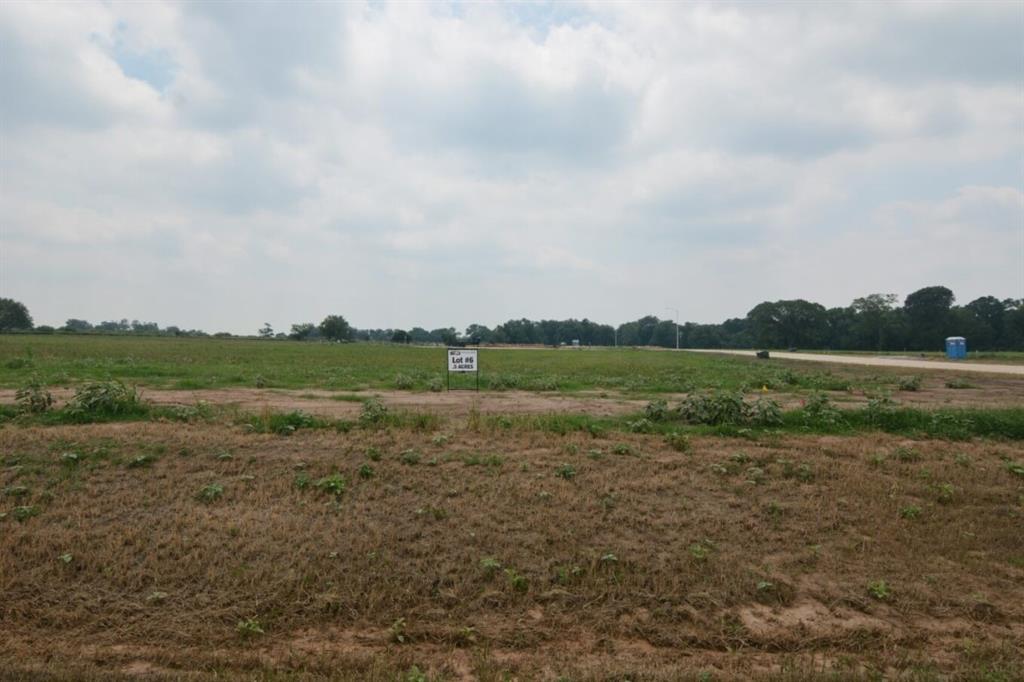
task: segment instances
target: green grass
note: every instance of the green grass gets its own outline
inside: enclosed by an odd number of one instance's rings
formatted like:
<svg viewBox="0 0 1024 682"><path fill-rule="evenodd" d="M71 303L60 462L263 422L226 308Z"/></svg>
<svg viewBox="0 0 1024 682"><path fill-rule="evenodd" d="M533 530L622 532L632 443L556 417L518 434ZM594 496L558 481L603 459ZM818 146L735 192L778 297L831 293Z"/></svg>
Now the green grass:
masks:
<svg viewBox="0 0 1024 682"><path fill-rule="evenodd" d="M117 380L146 387L190 390L232 387L254 387L348 391L395 388L398 375L410 380L409 390L428 391L432 383L444 379L446 349L375 344L338 344L199 338L0 335L0 387L18 388L37 376L47 386L72 386L89 381ZM625 349L563 350L481 349L481 390L577 391L588 390L646 394L712 389L844 390L851 387L876 388L895 385L895 378L873 370L869 373L852 369L796 369L776 364L768 365L751 358ZM360 396L342 395L338 400L361 400ZM453 384L466 379L455 376Z"/></svg>

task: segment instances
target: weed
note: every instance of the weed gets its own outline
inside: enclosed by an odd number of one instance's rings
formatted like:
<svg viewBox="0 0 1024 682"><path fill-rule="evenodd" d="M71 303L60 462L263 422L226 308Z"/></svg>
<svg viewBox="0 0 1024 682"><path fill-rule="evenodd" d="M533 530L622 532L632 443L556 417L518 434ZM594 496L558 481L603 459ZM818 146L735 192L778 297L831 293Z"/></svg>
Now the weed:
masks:
<svg viewBox="0 0 1024 682"><path fill-rule="evenodd" d="M69 452L65 452L60 455L59 459L62 464L69 465L76 465L81 461L81 456L76 452L71 451Z"/></svg>
<svg viewBox="0 0 1024 682"><path fill-rule="evenodd" d="M976 387L969 383L966 379L960 378L953 378L945 381L945 387L951 389L971 389Z"/></svg>
<svg viewBox="0 0 1024 682"><path fill-rule="evenodd" d="M344 492L347 486L347 479L338 473L333 474L317 480L315 485L317 489L324 493L330 494L336 497L340 497Z"/></svg>
<svg viewBox="0 0 1024 682"><path fill-rule="evenodd" d="M747 469L745 473L746 479L749 482L755 484L762 484L766 477L766 472L761 467L753 466Z"/></svg>
<svg viewBox="0 0 1024 682"><path fill-rule="evenodd" d="M506 568L504 572L505 572L509 585L514 591L521 592L527 591L529 585L528 580L526 577L511 568Z"/></svg>
<svg viewBox="0 0 1024 682"><path fill-rule="evenodd" d="M127 465L130 468L139 468L151 466L155 458L151 455L147 454L142 454L130 459Z"/></svg>
<svg viewBox="0 0 1024 682"><path fill-rule="evenodd" d="M627 456L635 454L634 448L628 444L622 443L617 443L612 448L612 453L616 455L623 456Z"/></svg>
<svg viewBox="0 0 1024 682"><path fill-rule="evenodd" d="M747 416L749 423L758 426L773 426L783 424L783 418L781 408L777 402L769 398L762 397L747 406Z"/></svg>
<svg viewBox="0 0 1024 682"><path fill-rule="evenodd" d="M900 509L899 514L901 518L910 520L919 518L922 512L921 507L914 505L910 505Z"/></svg>
<svg viewBox="0 0 1024 682"><path fill-rule="evenodd" d="M15 396L15 402L19 412L33 414L39 414L47 412L53 404L53 397L37 377L33 377L31 381L17 390Z"/></svg>
<svg viewBox="0 0 1024 682"><path fill-rule="evenodd" d="M403 373L400 373L396 375L394 382L395 388L399 390L407 390L413 388L415 382L414 382L413 378Z"/></svg>
<svg viewBox="0 0 1024 682"><path fill-rule="evenodd" d="M399 459L402 464L407 465L417 465L421 460L421 454L414 450L410 449L401 453Z"/></svg>
<svg viewBox="0 0 1024 682"><path fill-rule="evenodd" d="M413 665L406 671L405 675L401 678L401 682L429 682L429 678L426 672L422 671L418 666Z"/></svg>
<svg viewBox="0 0 1024 682"><path fill-rule="evenodd" d="M148 410L137 388L127 386L119 381L107 381L87 384L78 388L64 410L73 418L81 420L94 417L126 416L143 414Z"/></svg>
<svg viewBox="0 0 1024 682"><path fill-rule="evenodd" d="M486 576L491 577L502 569L502 564L493 558L490 557L481 559L480 564L481 569L483 570Z"/></svg>
<svg viewBox="0 0 1024 682"><path fill-rule="evenodd" d="M359 419L360 424L365 425L380 425L384 423L387 417L388 409L379 399L371 398L363 403L362 410Z"/></svg>
<svg viewBox="0 0 1024 682"><path fill-rule="evenodd" d="M255 618L250 618L239 621L236 626L236 631L241 637L246 639L265 634L263 627L259 620Z"/></svg>
<svg viewBox="0 0 1024 682"><path fill-rule="evenodd" d="M441 447L447 444L450 439L448 435L442 434L435 434L431 439L431 443L436 446Z"/></svg>
<svg viewBox="0 0 1024 682"><path fill-rule="evenodd" d="M618 557L613 553L606 553L599 558L599 563L603 565L609 565L618 563Z"/></svg>
<svg viewBox="0 0 1024 682"><path fill-rule="evenodd" d="M867 590L870 595L877 600L882 601L888 600L891 596L891 589L885 580L878 580L868 583Z"/></svg>
<svg viewBox="0 0 1024 682"><path fill-rule="evenodd" d="M954 456L954 462L958 465L962 467L966 467L970 466L971 461L968 455L963 453L959 453Z"/></svg>
<svg viewBox="0 0 1024 682"><path fill-rule="evenodd" d="M73 560L73 555L70 553L63 553L58 556L58 560L66 565L71 563Z"/></svg>
<svg viewBox="0 0 1024 682"><path fill-rule="evenodd" d="M3 489L3 495L6 497L24 497L29 494L29 490L26 486L20 485L15 486L10 486Z"/></svg>
<svg viewBox="0 0 1024 682"><path fill-rule="evenodd" d="M427 516L436 521L440 521L446 519L448 515L447 511L442 508L429 505L428 506L419 508L415 512L417 516Z"/></svg>
<svg viewBox="0 0 1024 682"><path fill-rule="evenodd" d="M893 455L898 461L908 463L917 462L922 458L919 452L912 448L904 446L899 446L894 450Z"/></svg>
<svg viewBox="0 0 1024 682"><path fill-rule="evenodd" d="M644 413L644 417L651 422L665 421L668 413L668 407L665 400L656 400L648 403L645 408Z"/></svg>
<svg viewBox="0 0 1024 682"><path fill-rule="evenodd" d="M402 644L408 642L408 636L406 632L406 626L407 626L405 618L399 618L393 622L389 629L389 640L394 643Z"/></svg>
<svg viewBox="0 0 1024 682"><path fill-rule="evenodd" d="M718 392L710 395L692 395L687 397L678 408L679 416L686 422L695 424L716 425L728 424L737 425L747 423L747 407L740 392Z"/></svg>
<svg viewBox="0 0 1024 682"><path fill-rule="evenodd" d="M646 418L641 418L637 420L627 422L627 427L630 432L637 433L651 433L654 429L654 423L650 420Z"/></svg>
<svg viewBox="0 0 1024 682"><path fill-rule="evenodd" d="M366 455L368 459L375 462L379 462L382 458L382 455L379 449L375 447L369 447L367 450Z"/></svg>
<svg viewBox="0 0 1024 682"><path fill-rule="evenodd" d="M222 497L224 490L223 485L215 483L211 483L201 488L197 495L197 499L202 502L209 504L217 500Z"/></svg>
<svg viewBox="0 0 1024 682"><path fill-rule="evenodd" d="M160 591L153 591L146 597L146 601L150 603L159 604L164 602L169 597L168 593Z"/></svg>
<svg viewBox="0 0 1024 682"><path fill-rule="evenodd" d="M265 388L268 384L267 380L261 375L257 374L254 379L254 383L255 387L260 389Z"/></svg>
<svg viewBox="0 0 1024 682"><path fill-rule="evenodd" d="M234 456L230 453L225 451L217 454L215 458L219 461L228 461L233 460Z"/></svg>
<svg viewBox="0 0 1024 682"><path fill-rule="evenodd" d="M694 543L689 546L689 551L692 558L697 561L702 562L709 558L710 550L706 543Z"/></svg>
<svg viewBox="0 0 1024 682"><path fill-rule="evenodd" d="M304 490L308 488L311 482L311 479L308 473L304 472L299 472L295 477L293 481L294 487L299 490Z"/></svg>
<svg viewBox="0 0 1024 682"><path fill-rule="evenodd" d="M683 434L676 431L672 431L665 435L664 440L665 444L677 452L686 453L690 451L691 445L689 438L686 434Z"/></svg>
<svg viewBox="0 0 1024 682"><path fill-rule="evenodd" d="M915 375L913 376L907 376L899 377L896 382L897 390L901 391L914 392L918 391L921 387L922 379L920 376Z"/></svg>
<svg viewBox="0 0 1024 682"><path fill-rule="evenodd" d="M454 636L455 646L464 648L476 644L478 637L475 628L468 626L464 626L457 631Z"/></svg>
<svg viewBox="0 0 1024 682"><path fill-rule="evenodd" d="M38 515L39 511L37 507L29 505L15 507L12 514L13 518L18 521L21 522Z"/></svg>
<svg viewBox="0 0 1024 682"><path fill-rule="evenodd" d="M948 483L937 485L936 489L937 501L941 504L949 504L954 501L955 488L952 484Z"/></svg>
<svg viewBox="0 0 1024 682"><path fill-rule="evenodd" d="M556 476L565 480L572 480L577 474L575 468L568 464L563 464L557 468L555 474Z"/></svg>
<svg viewBox="0 0 1024 682"><path fill-rule="evenodd" d="M441 392L444 388L444 384L439 377L432 377L428 383L428 387L431 392Z"/></svg>
<svg viewBox="0 0 1024 682"><path fill-rule="evenodd" d="M364 463L359 467L358 472L358 476L362 479L366 480L375 477L375 472L372 466Z"/></svg>
<svg viewBox="0 0 1024 682"><path fill-rule="evenodd" d="M590 459L595 461L599 461L604 459L605 455L603 451L599 449L595 448L587 451L586 456Z"/></svg>
<svg viewBox="0 0 1024 682"><path fill-rule="evenodd" d="M1013 475L1024 477L1024 462L1013 462L1011 461L1006 463L1006 467L1009 472Z"/></svg>
<svg viewBox="0 0 1024 682"><path fill-rule="evenodd" d="M843 417L839 409L834 406L828 396L820 392L814 392L807 399L804 404L803 410L806 423L827 426L835 426L843 423Z"/></svg>

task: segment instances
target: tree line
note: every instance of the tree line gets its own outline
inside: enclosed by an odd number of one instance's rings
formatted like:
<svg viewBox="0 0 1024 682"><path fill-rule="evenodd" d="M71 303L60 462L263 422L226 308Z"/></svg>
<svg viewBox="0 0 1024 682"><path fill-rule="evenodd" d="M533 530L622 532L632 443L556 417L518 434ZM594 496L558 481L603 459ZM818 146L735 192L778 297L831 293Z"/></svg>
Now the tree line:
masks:
<svg viewBox="0 0 1024 682"><path fill-rule="evenodd" d="M1024 300L983 296L958 307L953 292L945 286L929 286L909 294L900 306L896 294L872 294L853 300L849 306L830 308L802 299L761 302L742 318L731 318L719 324L677 323L650 315L615 326L584 319L548 320L511 319L492 328L482 324L470 324L461 334L453 327L430 329L361 329L353 327L342 315L329 315L318 324L310 322L292 324L289 332L276 332L268 322L257 333L258 338L345 342L354 341L450 345L475 344L621 346L645 346L693 348L786 348L879 351L941 350L947 336L965 336L970 350L1024 350ZM209 336L201 330L184 330L174 326L162 328L157 323L122 320L91 324L86 320L69 319L62 328L34 327L26 306L10 299L0 299L0 331L34 331L42 333L101 333L188 336ZM221 331L216 337L233 336Z"/></svg>

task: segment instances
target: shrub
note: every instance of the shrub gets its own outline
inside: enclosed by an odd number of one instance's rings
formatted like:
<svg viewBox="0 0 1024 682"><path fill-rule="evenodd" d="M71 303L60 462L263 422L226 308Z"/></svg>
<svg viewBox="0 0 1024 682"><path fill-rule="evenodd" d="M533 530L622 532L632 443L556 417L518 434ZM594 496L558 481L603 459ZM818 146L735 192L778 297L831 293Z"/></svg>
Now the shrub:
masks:
<svg viewBox="0 0 1024 682"><path fill-rule="evenodd" d="M90 383L78 388L66 408L67 413L75 417L116 416L125 416L144 413L147 409L141 398L140 392L134 387L129 387L119 381L111 381Z"/></svg>
<svg viewBox="0 0 1024 682"><path fill-rule="evenodd" d="M920 389L922 381L921 377L916 375L912 376L907 376L899 377L896 383L897 389L900 391L916 392Z"/></svg>
<svg viewBox="0 0 1024 682"><path fill-rule="evenodd" d="M814 392L809 395L804 404L803 410L806 421L820 425L831 426L840 424L843 420L841 412L831 402L826 394L819 392Z"/></svg>
<svg viewBox="0 0 1024 682"><path fill-rule="evenodd" d="M197 494L197 499L200 501L208 504L213 502L222 497L224 490L223 486L221 484L213 483L202 488Z"/></svg>
<svg viewBox="0 0 1024 682"><path fill-rule="evenodd" d="M678 452L688 452L691 446L690 441L687 435L680 433L676 431L672 431L665 436L664 440L667 445Z"/></svg>
<svg viewBox="0 0 1024 682"><path fill-rule="evenodd" d="M668 411L666 400L656 400L648 403L644 411L644 415L646 419L652 422L662 421L666 418Z"/></svg>
<svg viewBox="0 0 1024 682"><path fill-rule="evenodd" d="M555 473L557 477L562 478L566 480L572 480L576 475L576 470L571 465L567 464L563 464L557 468Z"/></svg>
<svg viewBox="0 0 1024 682"><path fill-rule="evenodd" d="M48 411L53 404L53 398L38 378L33 377L30 382L16 391L15 398L16 404L19 412L26 413L39 414Z"/></svg>
<svg viewBox="0 0 1024 682"><path fill-rule="evenodd" d="M363 403L362 410L359 420L361 424L368 425L380 425L386 420L388 412L387 408L379 399L371 398Z"/></svg>
<svg viewBox="0 0 1024 682"><path fill-rule="evenodd" d="M431 392L441 392L444 388L444 384L442 380L438 377L434 377L430 379L428 386Z"/></svg>
<svg viewBox="0 0 1024 682"><path fill-rule="evenodd" d="M652 421L646 418L640 418L638 420L627 422L627 426L630 432L637 433L651 433L654 429L654 425Z"/></svg>
<svg viewBox="0 0 1024 682"><path fill-rule="evenodd" d="M761 397L748 406L748 415L750 423L759 426L770 426L779 425L783 423L782 411L778 403L770 398Z"/></svg>
<svg viewBox="0 0 1024 682"><path fill-rule="evenodd" d="M414 386L414 382L413 378L403 373L396 374L395 383L394 381L396 389L402 390L406 390L410 389Z"/></svg>
<svg viewBox="0 0 1024 682"><path fill-rule="evenodd" d="M747 406L739 392L718 392L710 395L692 395L687 397L678 408L679 415L686 422L695 424L716 425L743 425L747 419Z"/></svg>

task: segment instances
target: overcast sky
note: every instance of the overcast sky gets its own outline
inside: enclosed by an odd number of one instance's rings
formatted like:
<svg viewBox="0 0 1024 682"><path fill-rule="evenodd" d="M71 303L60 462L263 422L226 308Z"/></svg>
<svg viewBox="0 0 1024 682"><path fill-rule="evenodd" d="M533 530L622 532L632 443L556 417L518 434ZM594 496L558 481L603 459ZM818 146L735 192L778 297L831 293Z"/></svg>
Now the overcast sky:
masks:
<svg viewBox="0 0 1024 682"><path fill-rule="evenodd" d="M759 301L803 297L833 307L870 292L908 293L925 285L945 284L965 303L978 296L1024 297L1024 2L872 3L614 4L234 3L44 3L0 2L0 295L26 302L37 324L131 318L251 334L267 320L278 330L340 312L358 327L431 327L572 316L619 323L648 313L708 323L744 314Z"/></svg>

